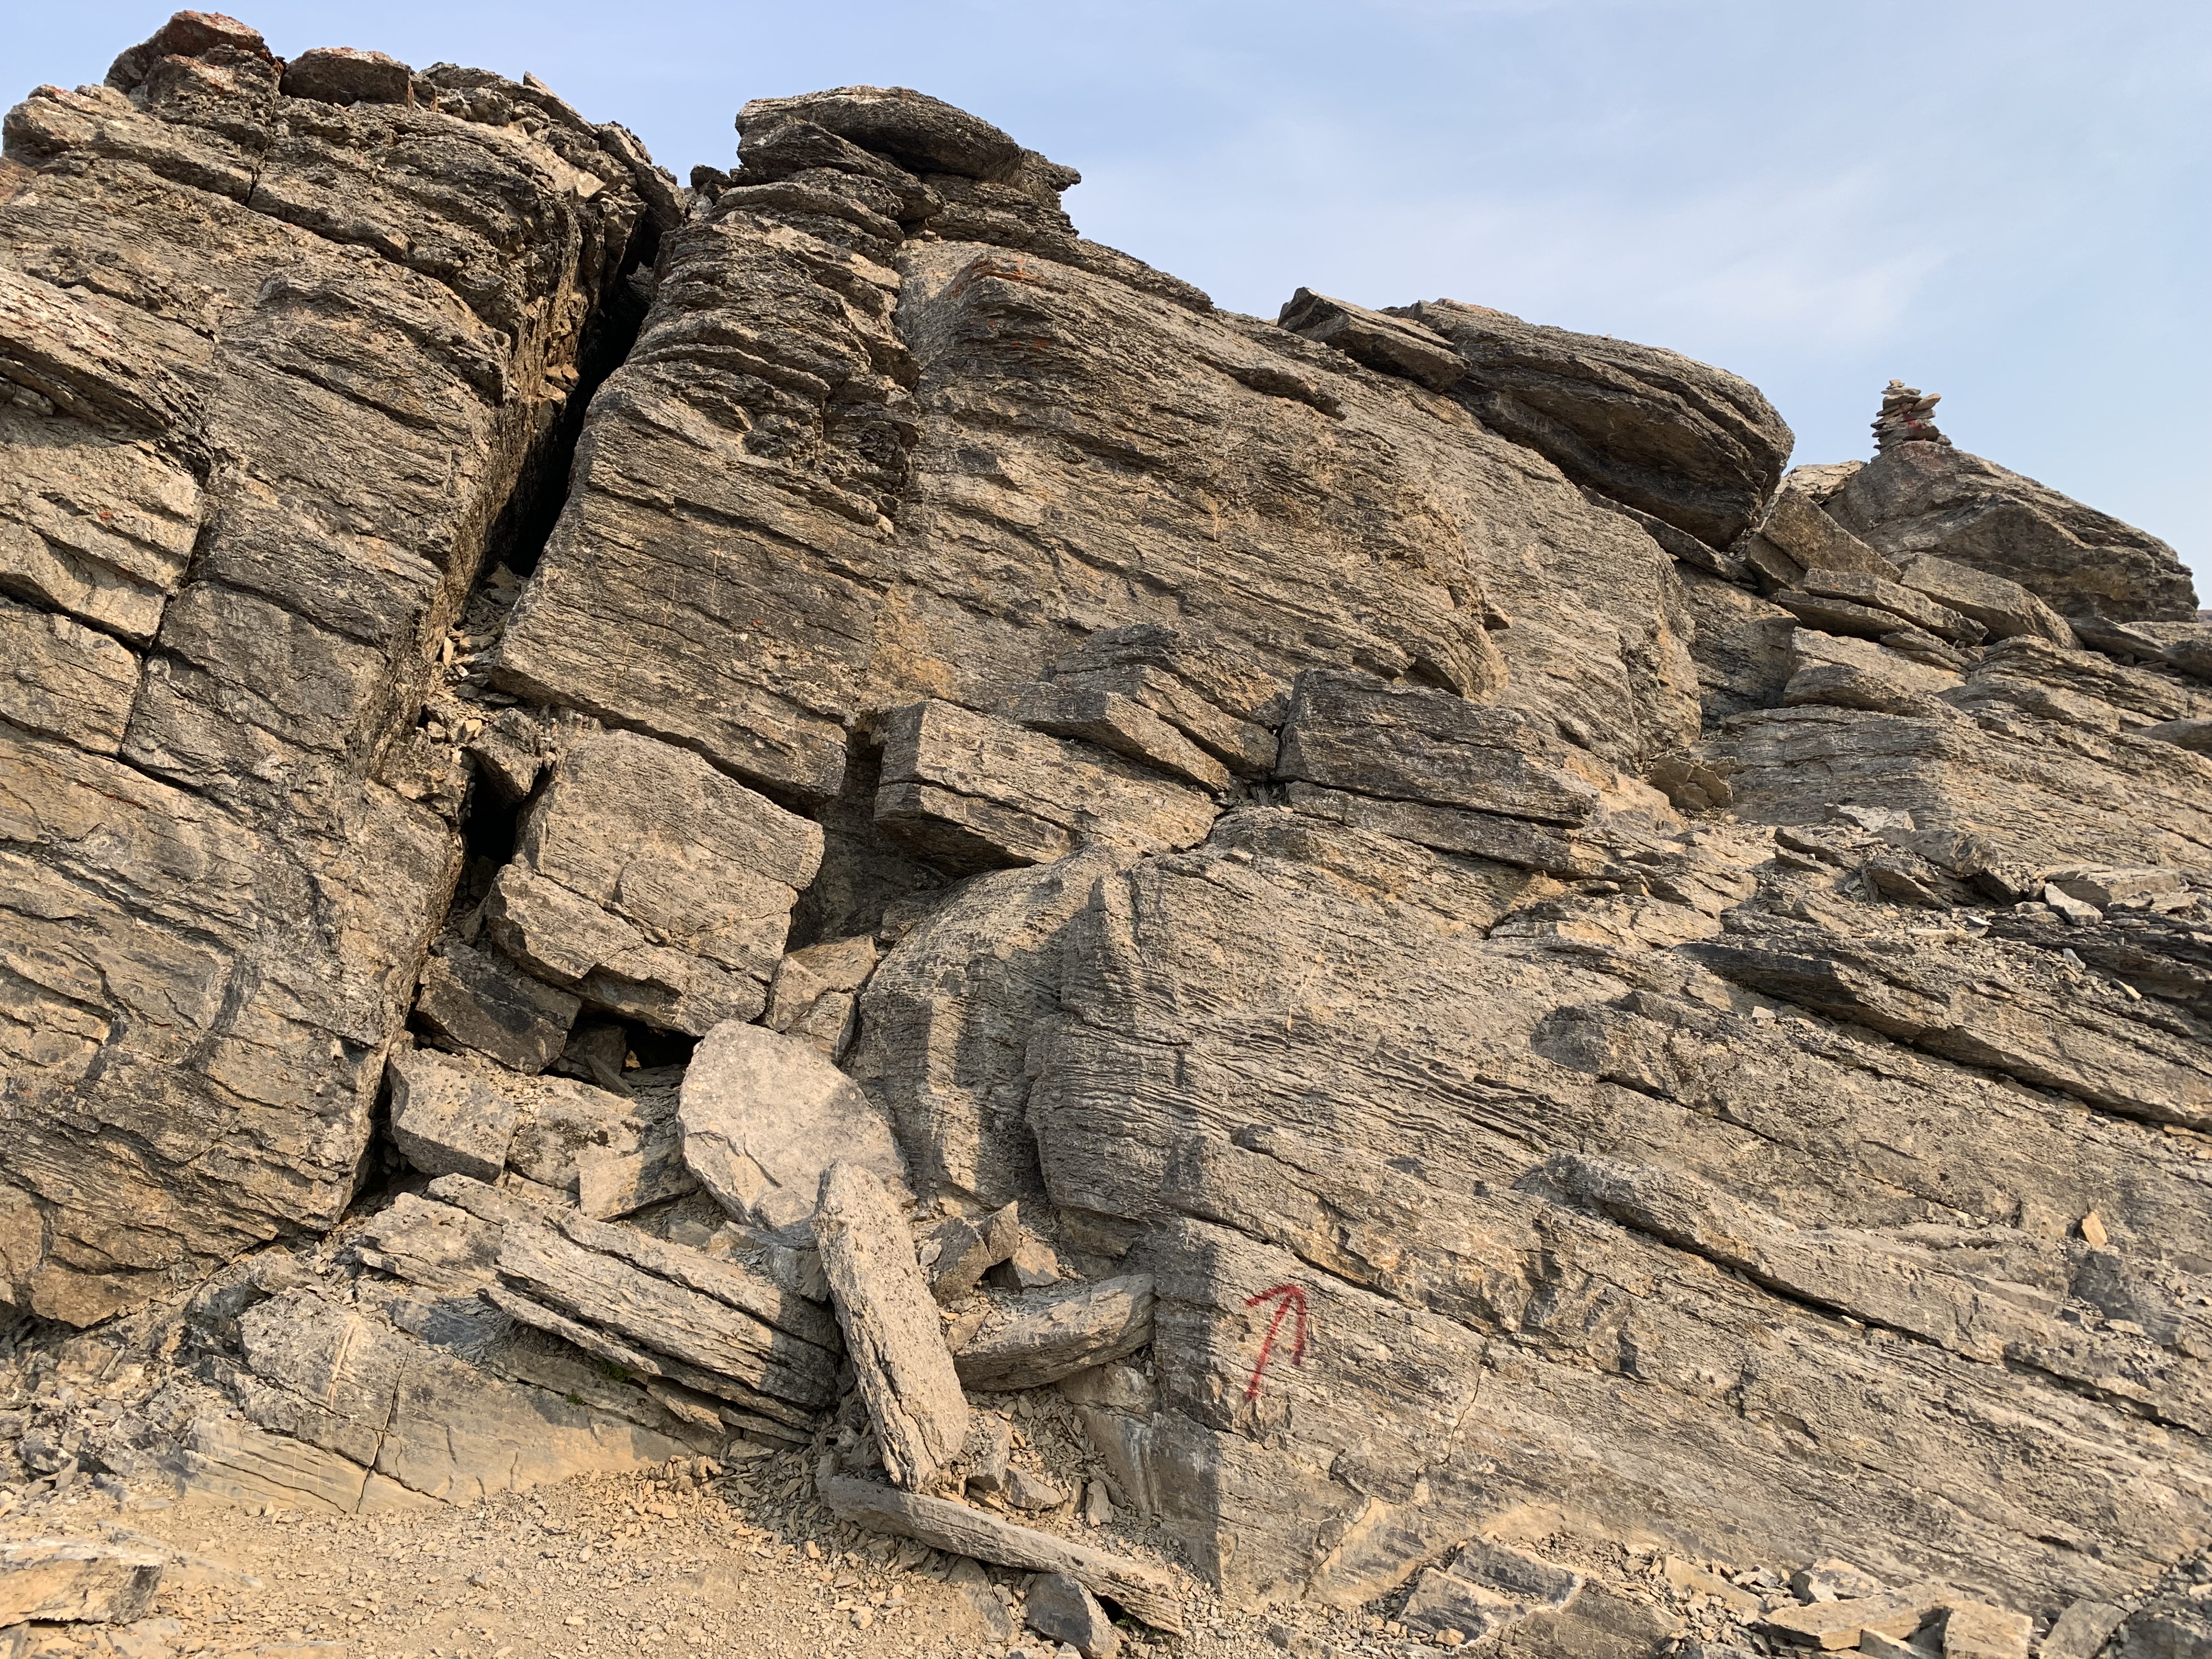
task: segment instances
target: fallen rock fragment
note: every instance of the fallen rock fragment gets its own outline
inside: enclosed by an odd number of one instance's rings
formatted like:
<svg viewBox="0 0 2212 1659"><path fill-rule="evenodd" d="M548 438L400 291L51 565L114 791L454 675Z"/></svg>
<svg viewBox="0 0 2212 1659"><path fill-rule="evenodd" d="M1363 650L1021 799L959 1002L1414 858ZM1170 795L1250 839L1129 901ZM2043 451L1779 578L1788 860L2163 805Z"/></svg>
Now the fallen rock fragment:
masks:
<svg viewBox="0 0 2212 1659"><path fill-rule="evenodd" d="M1828 1558L1794 1572L1788 1580L1790 1590L1804 1602L1821 1602L1872 1596L1883 1593L1886 1588L1878 1579L1847 1562Z"/></svg>
<svg viewBox="0 0 2212 1659"><path fill-rule="evenodd" d="M1857 1646L1863 1632L1871 1632L1901 1641L1913 1635L1945 1601L1948 1593L1934 1586L1922 1585L1869 1596L1782 1607L1768 1613L1760 1622L1761 1629L1796 1642L1831 1651Z"/></svg>
<svg viewBox="0 0 2212 1659"><path fill-rule="evenodd" d="M857 1086L811 1043L739 1020L715 1026L695 1050L683 1080L678 1110L684 1162L730 1214L775 1229L804 1221L814 1212L823 1174L836 1162L866 1170L902 1198L906 1191L906 1167L889 1123Z"/></svg>
<svg viewBox="0 0 2212 1659"><path fill-rule="evenodd" d="M1051 862L1096 841L1153 853L1188 847L1203 839L1218 813L1212 794L1103 749L1045 733L933 699L896 711L884 720L883 770L875 805L875 819L924 852L973 868Z"/></svg>
<svg viewBox="0 0 2212 1659"><path fill-rule="evenodd" d="M0 1628L29 1621L127 1623L146 1615L161 1583L163 1555L147 1549L80 1540L41 1538L0 1547Z"/></svg>
<svg viewBox="0 0 2212 1659"><path fill-rule="evenodd" d="M1085 740L1203 788L1218 790L1229 785L1230 770L1147 706L1118 692L1085 688L1062 682L1047 682L1026 689L1010 710L1012 719L1030 729L1056 736Z"/></svg>
<svg viewBox="0 0 2212 1659"><path fill-rule="evenodd" d="M1567 745L1540 732L1521 710L1479 704L1448 692L1395 687L1373 676L1315 670L1300 677L1282 736L1278 772L1285 778L1367 795L1488 811L1550 824L1578 825L1589 820L1598 806L1599 791Z"/></svg>
<svg viewBox="0 0 2212 1659"><path fill-rule="evenodd" d="M885 1465L895 1484L911 1489L929 1487L958 1456L967 1438L970 1414L940 1330L937 1308L918 1265L910 1236L891 1193L874 1174L857 1164L838 1162L824 1175L812 1226L850 1358L884 1449Z"/></svg>
<svg viewBox="0 0 2212 1659"><path fill-rule="evenodd" d="M2033 1621L2026 1615L1975 1601L1954 1601L1949 1604L1943 1625L1942 1635L1944 1659L2027 1659Z"/></svg>
<svg viewBox="0 0 2212 1659"><path fill-rule="evenodd" d="M458 1173L490 1182L497 1180L504 1167L518 1119L516 1104L465 1063L432 1051L400 1050L388 1061L392 1137L400 1152L416 1170L433 1176Z"/></svg>
<svg viewBox="0 0 2212 1659"><path fill-rule="evenodd" d="M990 1311L955 1352L954 1362L962 1384L983 1391L1014 1391L1050 1385L1078 1372L1133 1352L1152 1340L1153 1283L1150 1276L1133 1275L991 1299Z"/></svg>
<svg viewBox="0 0 2212 1659"><path fill-rule="evenodd" d="M1340 351L1370 368L1411 379L1435 391L1448 391L1459 381L1466 367L1450 343L1422 323L1377 312L1300 287L1279 310L1278 325Z"/></svg>
<svg viewBox="0 0 2212 1659"><path fill-rule="evenodd" d="M802 1040L835 1060L842 1056L852 1034L856 996L875 967L878 948L871 934L821 942L785 955L770 984L767 1010L763 1023L772 1030Z"/></svg>
<svg viewBox="0 0 2212 1659"><path fill-rule="evenodd" d="M1185 1627L1175 1581L1165 1569L1058 1538L952 1501L902 1492L878 1483L835 1477L818 1485L821 1499L841 1519L864 1529L909 1538L935 1548L1017 1570L1043 1573L1065 1572L1097 1595L1118 1603L1146 1623L1171 1634L1182 1634Z"/></svg>
<svg viewBox="0 0 2212 1659"><path fill-rule="evenodd" d="M958 1217L949 1218L928 1230L919 1243L918 1259L929 1275L932 1295L941 1304L949 1305L968 1297L990 1268L1010 1259L1022 1240L1018 1205L1008 1205L988 1215L973 1220Z"/></svg>
<svg viewBox="0 0 2212 1659"><path fill-rule="evenodd" d="M2124 1608L2099 1601L2082 1599L2071 1602L2053 1622L2037 1649L2040 1659L2093 1659L2127 1615Z"/></svg>
<svg viewBox="0 0 2212 1659"><path fill-rule="evenodd" d="M1120 1650L1120 1637L1103 1607L1079 1580L1066 1572L1048 1572L1036 1576L1028 1589L1024 1614L1030 1627L1049 1638L1074 1647L1086 1659L1115 1659Z"/></svg>

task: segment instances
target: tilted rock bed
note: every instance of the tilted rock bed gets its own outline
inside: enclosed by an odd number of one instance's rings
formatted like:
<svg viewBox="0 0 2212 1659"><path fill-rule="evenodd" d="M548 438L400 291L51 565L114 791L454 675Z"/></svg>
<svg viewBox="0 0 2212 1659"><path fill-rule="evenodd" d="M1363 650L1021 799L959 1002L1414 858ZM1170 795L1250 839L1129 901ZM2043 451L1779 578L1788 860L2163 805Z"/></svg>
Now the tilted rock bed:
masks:
<svg viewBox="0 0 2212 1659"><path fill-rule="evenodd" d="M2212 1486L2212 633L2170 548L1944 438L1929 395L1893 386L1871 462L1785 469L1791 435L1754 387L1681 356L1443 300L1381 309L1301 289L1270 323L1079 236L1059 204L1076 173L921 94L858 87L746 105L735 173L696 168L689 190L538 83L334 49L280 63L243 23L182 13L91 89L40 88L9 115L0 176L0 1288L20 1316L9 1429L26 1510L219 1499L366 1528L640 1470L699 1470L781 1542L959 1583L990 1644L1407 1645L1626 1659L1678 1645L1977 1659L2197 1653Z"/></svg>

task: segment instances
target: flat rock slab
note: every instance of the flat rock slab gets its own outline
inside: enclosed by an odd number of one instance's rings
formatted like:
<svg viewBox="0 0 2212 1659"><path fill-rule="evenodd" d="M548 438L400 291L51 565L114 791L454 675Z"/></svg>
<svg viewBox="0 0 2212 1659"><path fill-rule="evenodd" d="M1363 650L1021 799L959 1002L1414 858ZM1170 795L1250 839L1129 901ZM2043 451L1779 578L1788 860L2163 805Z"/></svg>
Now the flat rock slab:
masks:
<svg viewBox="0 0 2212 1659"><path fill-rule="evenodd" d="M148 1614L160 1586L165 1562L159 1553L81 1540L38 1539L0 1547L0 1628L28 1621L126 1623Z"/></svg>
<svg viewBox="0 0 2212 1659"><path fill-rule="evenodd" d="M1759 1626L1771 1634L1822 1650L1839 1650L1856 1647L1863 1632L1870 1632L1900 1641L1912 1636L1945 1601L1946 1593L1933 1586L1921 1585L1870 1596L1782 1607L1766 1614Z"/></svg>
<svg viewBox="0 0 2212 1659"><path fill-rule="evenodd" d="M696 1048L684 1078L678 1109L685 1163L732 1216L776 1228L803 1221L814 1212L824 1170L841 1160L866 1170L902 1196L908 1186L904 1163L890 1124L851 1080L811 1042L737 1020L715 1026Z"/></svg>
<svg viewBox="0 0 2212 1659"><path fill-rule="evenodd" d="M616 1255L586 1247L550 1226L526 1223L507 1225L496 1261L501 1277L533 1299L596 1327L668 1355L726 1382L712 1391L728 1398L756 1392L812 1410L835 1398L836 1358L830 1350L778 1331L757 1316ZM726 1383L740 1384L744 1394L732 1395Z"/></svg>
<svg viewBox="0 0 2212 1659"><path fill-rule="evenodd" d="M1132 1353L1152 1340L1154 1285L1149 1275L1133 1275L992 1299L989 1312L958 1346L954 1362L963 1385L985 1391L1013 1391L1050 1385L1079 1371Z"/></svg>
<svg viewBox="0 0 2212 1659"><path fill-rule="evenodd" d="M1553 824L1577 825L1589 821L1599 805L1598 781L1588 773L1594 763L1540 730L1520 710L1480 704L1446 691L1398 687L1371 675L1312 670L1298 678L1276 769L1281 777L1367 795L1486 811Z"/></svg>
<svg viewBox="0 0 2212 1659"><path fill-rule="evenodd" d="M592 736L567 751L522 828L516 861L503 872L488 918L494 939L518 962L606 1008L697 1036L719 1018L757 1016L781 957L797 890L812 880L823 856L821 829L725 775L698 756L630 732Z"/></svg>
<svg viewBox="0 0 2212 1659"><path fill-rule="evenodd" d="M1183 1632L1181 1604L1174 1578L1165 1568L1096 1550L951 1501L898 1491L875 1482L836 1478L819 1483L819 1496L839 1518L867 1530L907 1537L953 1554L1030 1572L1067 1574L1096 1595L1117 1602L1144 1622L1174 1635Z"/></svg>
<svg viewBox="0 0 2212 1659"><path fill-rule="evenodd" d="M886 1468L899 1486L927 1487L961 1454L969 1430L969 1412L904 1216L889 1188L868 1170L839 1162L826 1175L812 1226L852 1364L882 1444Z"/></svg>
<svg viewBox="0 0 2212 1659"><path fill-rule="evenodd" d="M1490 307L1436 300L1405 307L1401 313L1449 339L1462 362L1455 392L1490 428L1545 456L1571 480L1666 520L1715 547L1725 547L1749 526L1774 491L1795 441L1787 424L1756 388L1736 375L1663 349L1531 324Z"/></svg>
<svg viewBox="0 0 2212 1659"><path fill-rule="evenodd" d="M1067 856L1088 842L1102 842L1150 853L1185 848L1205 838L1218 812L1212 795L1105 749L1058 737L933 699L895 711L885 721L883 770L874 806L877 821L927 852L975 867L1049 862Z"/></svg>

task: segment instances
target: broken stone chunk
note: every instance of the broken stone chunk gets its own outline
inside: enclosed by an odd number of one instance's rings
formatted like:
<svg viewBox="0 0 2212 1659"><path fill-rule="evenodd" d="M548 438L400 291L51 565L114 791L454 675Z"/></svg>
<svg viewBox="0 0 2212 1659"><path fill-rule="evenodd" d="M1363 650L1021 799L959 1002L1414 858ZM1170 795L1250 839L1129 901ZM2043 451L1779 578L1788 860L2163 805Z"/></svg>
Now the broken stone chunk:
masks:
<svg viewBox="0 0 2212 1659"><path fill-rule="evenodd" d="M1066 1500L1066 1494L1057 1485L1027 1469L1017 1466L1008 1468L1003 1482L1002 1492L1006 1502L1014 1508L1029 1511L1036 1511L1055 1508Z"/></svg>
<svg viewBox="0 0 2212 1659"><path fill-rule="evenodd" d="M1760 1621L1762 1629L1794 1641L1830 1651L1857 1646L1863 1632L1872 1631L1900 1641L1909 1638L1943 1602L1945 1591L1923 1585L1866 1597L1779 1608L1770 1613Z"/></svg>
<svg viewBox="0 0 2212 1659"><path fill-rule="evenodd" d="M1183 1633L1183 1611L1173 1576L1164 1568L1091 1548L941 1498L923 1498L862 1480L826 1480L820 1495L835 1516L874 1533L890 1533L945 1552L1030 1573L1065 1573L1092 1593L1118 1603L1168 1636Z"/></svg>
<svg viewBox="0 0 2212 1659"><path fill-rule="evenodd" d="M1028 687L1009 711L1015 720L1030 729L1064 738L1084 739L1206 789L1217 790L1228 787L1230 770L1147 706L1114 691L1087 689L1063 683L1049 682Z"/></svg>
<svg viewBox="0 0 2212 1659"><path fill-rule="evenodd" d="M975 1220L957 1217L945 1219L926 1231L920 1243L923 1264L929 1273L933 1295L941 1304L951 1304L969 1295L988 1270L1010 1258L1021 1241L1018 1206L1009 1205L991 1215Z"/></svg>
<svg viewBox="0 0 2212 1659"><path fill-rule="evenodd" d="M1907 559L1900 568L1898 581L1982 625L1990 641L2021 636L2041 638L2063 648L2075 648L2075 631L2057 612L2018 582L1930 554Z"/></svg>
<svg viewBox="0 0 2212 1659"><path fill-rule="evenodd" d="M698 1190L699 1182L684 1159L681 1134L672 1131L650 1136L636 1152L623 1152L595 1146L581 1149L577 1157L578 1207L587 1216L602 1219L615 1218Z"/></svg>
<svg viewBox="0 0 2212 1659"><path fill-rule="evenodd" d="M2093 1659L2126 1616L2124 1608L2089 1599L2072 1602L2055 1620L2038 1647L2039 1659Z"/></svg>
<svg viewBox="0 0 2212 1659"><path fill-rule="evenodd" d="M1029 1584L1024 1614L1029 1626L1047 1638L1074 1647L1084 1659L1115 1659L1120 1650L1120 1637L1100 1603L1080 1582L1067 1573L1048 1573L1037 1575Z"/></svg>
<svg viewBox="0 0 2212 1659"><path fill-rule="evenodd" d="M802 1222L812 1214L825 1170L840 1160L869 1170L905 1200L905 1165L888 1121L852 1081L810 1043L738 1021L715 1026L695 1050L682 1084L678 1110L685 1164L731 1215L775 1228Z"/></svg>
<svg viewBox="0 0 2212 1659"><path fill-rule="evenodd" d="M1793 1572L1789 1581L1790 1590L1804 1602L1821 1602L1871 1596L1882 1593L1886 1588L1878 1579L1844 1561L1829 1558Z"/></svg>
<svg viewBox="0 0 2212 1659"><path fill-rule="evenodd" d="M416 1012L434 1031L459 1047L483 1054L526 1075L541 1072L561 1053L581 1005L578 997L532 978L500 956L477 951L455 939L442 940L425 964Z"/></svg>
<svg viewBox="0 0 2212 1659"><path fill-rule="evenodd" d="M512 806L526 799L533 789L543 764L537 727L520 710L510 708L494 715L464 748L500 800Z"/></svg>
<svg viewBox="0 0 2212 1659"><path fill-rule="evenodd" d="M2077 901L2101 911L2122 906L2144 906L2161 896L2189 891L2189 879L2183 871L2158 866L2130 867L2096 866L2056 869L2045 872L2047 882Z"/></svg>
<svg viewBox="0 0 2212 1659"><path fill-rule="evenodd" d="M1980 1602L1954 1601L1950 1604L1942 1626L1944 1659L2027 1659L2033 1622L2027 1617Z"/></svg>
<svg viewBox="0 0 2212 1659"><path fill-rule="evenodd" d="M41 1538L0 1547L0 1626L21 1626L27 1621L125 1623L144 1617L150 1610L162 1577L163 1558L154 1551L79 1540Z"/></svg>
<svg viewBox="0 0 2212 1659"><path fill-rule="evenodd" d="M338 105L362 103L404 104L410 101L411 71L407 64L382 52L344 47L311 48L289 61L280 85L284 96L315 100Z"/></svg>
<svg viewBox="0 0 2212 1659"><path fill-rule="evenodd" d="M1118 1362L1102 1364L1064 1378L1058 1386L1063 1397L1075 1404L1147 1415L1156 1407L1157 1392L1152 1382L1135 1365Z"/></svg>
<svg viewBox="0 0 2212 1659"><path fill-rule="evenodd" d="M1979 623L1902 584L1861 571L1841 571L1811 567L1796 585L1803 592L1821 597L1844 600L1887 611L1937 636L1957 644L1978 644L1986 633Z"/></svg>
<svg viewBox="0 0 2212 1659"><path fill-rule="evenodd" d="M967 1439L969 1412L940 1331L938 1311L915 1259L911 1237L891 1192L873 1173L856 1164L834 1163L823 1178L812 1228L859 1386L883 1446L884 1465L895 1485L925 1490L958 1457Z"/></svg>
<svg viewBox="0 0 2212 1659"><path fill-rule="evenodd" d="M1759 532L1808 572L1817 568L1837 573L1856 573L1894 582L1898 568L1838 522L1803 489L1786 487L1778 493Z"/></svg>
<svg viewBox="0 0 2212 1659"><path fill-rule="evenodd" d="M883 769L875 805L875 820L925 852L973 867L1051 862L1096 841L1152 852L1181 849L1203 840L1218 813L1212 796L1105 750L1048 735L934 699L897 710L885 719Z"/></svg>
<svg viewBox="0 0 2212 1659"><path fill-rule="evenodd" d="M989 1314L959 1344L954 1360L963 1384L983 1391L1013 1391L1049 1385L1083 1370L1134 1352L1152 1341L1153 1282L1149 1276L1133 1275L1049 1291L992 1298Z"/></svg>
<svg viewBox="0 0 2212 1659"><path fill-rule="evenodd" d="M392 1136L400 1152L414 1168L429 1176L460 1174L487 1182L495 1182L503 1170L519 1117L515 1103L464 1062L430 1051L399 1050L388 1061Z"/></svg>
<svg viewBox="0 0 2212 1659"><path fill-rule="evenodd" d="M1465 366L1451 343L1420 322L1389 315L1299 288L1280 310L1278 325L1340 351L1365 366L1382 373L1407 377L1438 392L1450 389L1460 380Z"/></svg>
<svg viewBox="0 0 2212 1659"><path fill-rule="evenodd" d="M764 1023L770 1030L803 1040L835 1060L841 1056L851 1036L857 993L873 970L878 950L872 934L820 943L784 956L770 984Z"/></svg>

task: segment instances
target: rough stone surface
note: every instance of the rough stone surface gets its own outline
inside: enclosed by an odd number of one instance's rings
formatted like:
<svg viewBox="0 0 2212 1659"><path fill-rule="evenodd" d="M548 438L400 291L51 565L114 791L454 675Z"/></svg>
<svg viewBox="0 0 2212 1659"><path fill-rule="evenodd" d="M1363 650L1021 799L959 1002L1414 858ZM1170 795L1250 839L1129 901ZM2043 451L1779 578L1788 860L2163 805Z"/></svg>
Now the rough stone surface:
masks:
<svg viewBox="0 0 2212 1659"><path fill-rule="evenodd" d="M108 86L38 88L7 115L0 206L0 591L52 617L40 668L10 649L1 837L4 1004L8 1293L18 1306L67 1321L94 1321L282 1231L328 1227L352 1194L381 1073L460 860L457 833L385 775L432 676L435 646L483 565L513 539L502 512L552 438L579 361L605 333L605 308L655 233L632 167L594 134L474 121L430 101L333 104L280 88L276 63L249 27L223 21L175 24L121 58ZM108 634L137 663L68 631L64 616Z"/></svg>
<svg viewBox="0 0 2212 1659"><path fill-rule="evenodd" d="M812 1228L860 1389L883 1445L884 1468L896 1486L928 1490L961 1450L968 1437L969 1412L903 1218L884 1183L860 1165L839 1163L825 1172Z"/></svg>
<svg viewBox="0 0 2212 1659"><path fill-rule="evenodd" d="M716 1027L696 1051L684 1076L678 1115L686 1165L731 1214L780 1228L813 1216L823 1174L840 1161L866 1169L899 1194L906 1192L905 1169L889 1124L857 1086L809 1043L758 1027L733 1021Z"/></svg>
<svg viewBox="0 0 2212 1659"><path fill-rule="evenodd" d="M1012 137L922 94L850 88L755 102L733 175L703 167L685 195L614 126L592 126L539 83L319 48L286 65L241 23L182 14L118 61L107 86L38 89L9 117L0 165L0 1276L17 1354L57 1358L0 1409L0 1474L374 1517L580 1474L725 1455L793 1539L849 1521L822 1594L924 1547L1064 1572L1163 1629L1203 1607L1268 1611L1299 1642L1394 1644L1416 1624L1504 1659L1727 1659L1778 1642L2017 1659L2022 1621L2087 1605L2126 1613L2115 1652L2178 1659L2204 1636L2189 1587L2212 1542L2212 687L2194 597L2154 539L1954 448L1911 387L1885 394L1879 459L1778 477L1789 439L1751 389L1673 354L1437 301L1397 312L1306 292L1280 323L1221 312L1180 282L1083 239L1060 195L1077 181ZM2084 1659L2111 1626L2066 1614L2045 1646ZM1010 1643L1012 1586L963 1572ZM851 1596L855 1635L898 1626L890 1601Z"/></svg>
<svg viewBox="0 0 2212 1659"><path fill-rule="evenodd" d="M428 1051L400 1051L393 1055L387 1068L393 1140L399 1151L416 1170L428 1176L459 1174L495 1182L504 1170L519 1116L513 1101L480 1079L471 1068Z"/></svg>
<svg viewBox="0 0 2212 1659"><path fill-rule="evenodd" d="M1459 392L1486 424L1540 453L1572 478L1678 526L1714 547L1726 547L1759 513L1778 481L1794 440L1788 428L1757 389L1736 377L1667 350L1537 325L1486 307L1440 301L1416 304L1404 313L1452 341L1465 364Z"/></svg>
<svg viewBox="0 0 2212 1659"><path fill-rule="evenodd" d="M1947 444L1905 443L1888 450L1854 475L1829 506L1836 520L1895 561L1928 554L2019 583L2063 616L2094 611L2118 620L2194 620L2197 600L2188 572L2164 542L2021 476Z"/></svg>
<svg viewBox="0 0 2212 1659"><path fill-rule="evenodd" d="M1217 812L1209 795L1107 750L1052 737L933 700L897 711L886 722L882 778L876 798L876 821L931 854L964 867L1053 862L1095 841L1148 852L1187 847L1204 837Z"/></svg>
<svg viewBox="0 0 2212 1659"><path fill-rule="evenodd" d="M1097 1600L1080 1581L1065 1572L1038 1573L1030 1582L1024 1603L1024 1617L1030 1628L1053 1640L1074 1648L1085 1659L1116 1659L1121 1646L1120 1635Z"/></svg>
<svg viewBox="0 0 2212 1659"><path fill-rule="evenodd" d="M160 1588L164 1563L160 1553L83 1540L49 1539L10 1544L0 1549L0 1626L20 1626L27 1622L128 1623L147 1614Z"/></svg>

